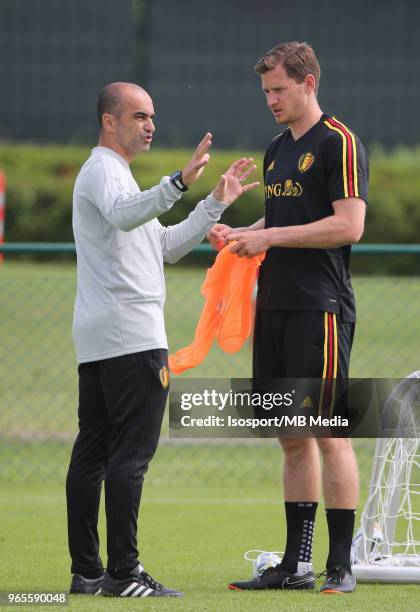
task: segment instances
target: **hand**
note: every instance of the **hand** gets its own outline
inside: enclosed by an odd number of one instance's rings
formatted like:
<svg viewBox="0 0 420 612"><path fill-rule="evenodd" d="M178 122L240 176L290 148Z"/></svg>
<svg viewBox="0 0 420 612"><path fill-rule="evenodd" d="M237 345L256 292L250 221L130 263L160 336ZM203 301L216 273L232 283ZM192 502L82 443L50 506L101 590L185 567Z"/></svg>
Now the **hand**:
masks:
<svg viewBox="0 0 420 612"><path fill-rule="evenodd" d="M212 143L212 133L207 133L197 147L191 159L182 171L182 180L185 185L189 186L195 182L203 172L205 166L208 162L210 158L208 151Z"/></svg>
<svg viewBox="0 0 420 612"><path fill-rule="evenodd" d="M254 158L241 158L232 164L224 174L220 178L212 194L216 199L225 204L229 205L231 204L244 193L258 186L259 182L254 182L246 185L242 185L243 181L256 169L256 165L252 164Z"/></svg>
<svg viewBox="0 0 420 612"><path fill-rule="evenodd" d="M247 256L249 258L264 252L271 246L269 230L266 229L262 230L250 231L243 233L231 233L226 237L227 242L237 241L230 248L231 253L237 253L239 257Z"/></svg>
<svg viewBox="0 0 420 612"><path fill-rule="evenodd" d="M215 250L220 250L226 245L225 239L229 234L235 231L234 229L229 226L225 224L217 224L212 227L207 234L207 239Z"/></svg>

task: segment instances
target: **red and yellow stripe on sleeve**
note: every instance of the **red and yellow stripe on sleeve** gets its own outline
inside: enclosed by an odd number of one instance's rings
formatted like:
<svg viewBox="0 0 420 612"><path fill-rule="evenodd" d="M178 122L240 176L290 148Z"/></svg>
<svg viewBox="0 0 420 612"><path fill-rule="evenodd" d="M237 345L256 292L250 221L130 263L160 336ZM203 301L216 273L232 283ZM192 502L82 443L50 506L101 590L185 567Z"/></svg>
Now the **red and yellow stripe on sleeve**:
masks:
<svg viewBox="0 0 420 612"><path fill-rule="evenodd" d="M333 118L330 118L324 121L325 125L330 129L339 133L342 139L342 156L343 174L344 196L347 197L360 197L359 194L357 170L357 149L354 135L347 129L345 125Z"/></svg>

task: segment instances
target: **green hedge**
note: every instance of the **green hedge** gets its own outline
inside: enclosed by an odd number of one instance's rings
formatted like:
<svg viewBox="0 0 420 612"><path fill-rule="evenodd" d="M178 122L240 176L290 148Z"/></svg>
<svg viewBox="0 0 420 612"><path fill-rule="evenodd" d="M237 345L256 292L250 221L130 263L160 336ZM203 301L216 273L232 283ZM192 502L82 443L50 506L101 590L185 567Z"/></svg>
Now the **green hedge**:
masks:
<svg viewBox="0 0 420 612"><path fill-rule="evenodd" d="M87 148L71 146L48 146L0 144L0 168L7 175L6 241L72 241L71 212L72 192L75 176L90 152ZM373 151L370 156L371 173L368 215L363 242L419 243L420 211L420 147L411 150L402 149L389 153L379 150ZM161 220L166 225L175 223L184 218L198 200L204 197L212 190L219 176L240 153L213 150L210 163L201 178ZM155 185L162 176L184 166L191 153L185 150L155 150L145 155L139 156L133 165L133 173L142 190ZM263 190L261 186L230 207L223 217L224 222L234 226L248 225L263 215ZM254 156L258 167L258 179L262 164L262 154L257 152ZM244 155L251 155L247 150Z"/></svg>

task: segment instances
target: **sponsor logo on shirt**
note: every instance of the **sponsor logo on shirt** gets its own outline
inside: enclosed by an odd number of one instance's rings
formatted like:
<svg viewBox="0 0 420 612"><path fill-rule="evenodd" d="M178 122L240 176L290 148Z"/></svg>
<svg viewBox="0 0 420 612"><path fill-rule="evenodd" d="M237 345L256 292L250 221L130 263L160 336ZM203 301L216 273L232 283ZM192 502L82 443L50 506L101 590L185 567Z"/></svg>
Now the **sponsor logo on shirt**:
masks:
<svg viewBox="0 0 420 612"><path fill-rule="evenodd" d="M274 159L269 165L267 168L267 171L271 171L274 167Z"/></svg>
<svg viewBox="0 0 420 612"><path fill-rule="evenodd" d="M309 169L313 164L314 160L314 156L311 152L307 152L302 155L299 159L298 164L298 168L301 173L303 173L309 170Z"/></svg>
<svg viewBox="0 0 420 612"><path fill-rule="evenodd" d="M283 184L279 182L271 185L267 185L264 187L265 191L265 196L268 198L273 197L297 197L303 194L303 189L301 184L290 179L287 179Z"/></svg>

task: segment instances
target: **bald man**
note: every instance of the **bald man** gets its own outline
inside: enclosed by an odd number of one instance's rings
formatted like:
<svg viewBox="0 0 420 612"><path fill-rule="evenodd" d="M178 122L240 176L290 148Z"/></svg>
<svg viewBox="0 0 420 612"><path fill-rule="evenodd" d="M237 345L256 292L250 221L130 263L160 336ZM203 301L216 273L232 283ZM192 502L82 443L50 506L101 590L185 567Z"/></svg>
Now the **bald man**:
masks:
<svg viewBox="0 0 420 612"><path fill-rule="evenodd" d="M199 203L183 222L169 227L162 226L156 218L171 208L200 176L208 162L212 135L206 134L183 170L162 178L159 184L142 192L130 172L130 164L136 155L150 150L155 130L153 102L148 93L137 85L129 83L113 83L104 88L98 99L99 142L80 171L75 184L73 200L73 228L77 253L77 294L74 312L73 335L77 356L79 380L79 431L72 453L67 479L68 534L73 576L70 592L78 594L101 594L106 596L141 597L181 596L180 592L163 586L146 573L139 562L137 546L137 520L144 474L156 450L168 391L167 341L163 313L165 294L163 262L174 263L196 246L219 219L223 211L243 193L258 185L242 183L255 168L250 157L237 160L221 177L212 193ZM105 484L108 564L105 573L99 553L99 541L97 527L102 480Z"/></svg>

